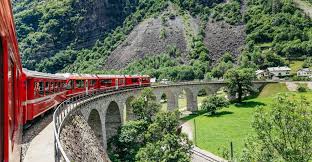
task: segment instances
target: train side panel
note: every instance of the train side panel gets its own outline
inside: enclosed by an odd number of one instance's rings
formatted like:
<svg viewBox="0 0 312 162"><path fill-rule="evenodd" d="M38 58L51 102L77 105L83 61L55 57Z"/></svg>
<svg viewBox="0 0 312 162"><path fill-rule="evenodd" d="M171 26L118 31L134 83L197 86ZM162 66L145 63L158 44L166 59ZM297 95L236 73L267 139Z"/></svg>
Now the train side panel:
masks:
<svg viewBox="0 0 312 162"><path fill-rule="evenodd" d="M21 99L21 95L18 91L22 88L21 84L21 76L22 72L21 63L19 55L15 31L14 27L13 16L11 8L10 0L1 0L0 3L0 57L1 64L0 78L0 89L1 93L0 95L1 99L0 106L0 161L9 162L16 162L20 161L21 146L22 132L22 116Z"/></svg>
<svg viewBox="0 0 312 162"><path fill-rule="evenodd" d="M46 112L47 111L55 107L60 103L66 99L65 80L59 80L43 78L33 78L29 77L28 79L27 77L27 99L26 110L24 124L28 121L30 121Z"/></svg>

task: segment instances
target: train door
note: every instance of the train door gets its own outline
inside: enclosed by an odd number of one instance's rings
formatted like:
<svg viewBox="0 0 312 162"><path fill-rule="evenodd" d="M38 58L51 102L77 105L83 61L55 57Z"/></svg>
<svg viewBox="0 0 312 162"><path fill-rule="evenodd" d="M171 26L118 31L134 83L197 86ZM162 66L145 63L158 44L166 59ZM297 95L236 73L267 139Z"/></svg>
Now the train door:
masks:
<svg viewBox="0 0 312 162"><path fill-rule="evenodd" d="M0 40L0 161L2 162L4 158L3 156L4 150L4 146L3 148L4 142L4 136L3 132L4 126L4 97L3 90L4 92L3 80L4 74L3 76L4 71L3 66L4 66L3 59L4 52L3 51L1 37Z"/></svg>
<svg viewBox="0 0 312 162"><path fill-rule="evenodd" d="M8 105L8 109L9 115L8 113L9 123L9 148L12 149L14 148L14 137L16 129L16 121L17 117L15 111L16 111L15 108L15 75L14 71L15 71L13 60L9 59L8 66L8 100L9 98ZM10 155L9 159L14 158L14 157Z"/></svg>

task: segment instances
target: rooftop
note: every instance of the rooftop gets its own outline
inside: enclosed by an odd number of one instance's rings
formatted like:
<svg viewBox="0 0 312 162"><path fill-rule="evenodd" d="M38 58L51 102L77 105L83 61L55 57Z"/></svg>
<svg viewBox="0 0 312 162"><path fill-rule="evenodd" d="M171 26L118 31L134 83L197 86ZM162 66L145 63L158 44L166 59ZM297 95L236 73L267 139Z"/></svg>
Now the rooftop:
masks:
<svg viewBox="0 0 312 162"><path fill-rule="evenodd" d="M299 71L306 72L312 72L312 70L308 68L302 68L304 69L300 69Z"/></svg>
<svg viewBox="0 0 312 162"><path fill-rule="evenodd" d="M291 69L289 67L285 66L281 67L270 67L269 66L268 71L272 72L273 71L291 71Z"/></svg>

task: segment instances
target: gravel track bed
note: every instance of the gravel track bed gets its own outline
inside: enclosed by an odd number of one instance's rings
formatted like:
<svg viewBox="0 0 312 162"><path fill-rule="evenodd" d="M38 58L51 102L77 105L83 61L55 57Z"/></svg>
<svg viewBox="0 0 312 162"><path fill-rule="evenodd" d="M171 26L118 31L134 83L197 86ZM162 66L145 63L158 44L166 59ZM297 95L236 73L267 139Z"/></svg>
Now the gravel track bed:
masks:
<svg viewBox="0 0 312 162"><path fill-rule="evenodd" d="M49 111L42 117L38 117L37 120L36 118L30 127L26 129L23 130L22 145L22 161L23 161L26 155L28 149L32 140L48 125L52 122L53 118L53 110Z"/></svg>

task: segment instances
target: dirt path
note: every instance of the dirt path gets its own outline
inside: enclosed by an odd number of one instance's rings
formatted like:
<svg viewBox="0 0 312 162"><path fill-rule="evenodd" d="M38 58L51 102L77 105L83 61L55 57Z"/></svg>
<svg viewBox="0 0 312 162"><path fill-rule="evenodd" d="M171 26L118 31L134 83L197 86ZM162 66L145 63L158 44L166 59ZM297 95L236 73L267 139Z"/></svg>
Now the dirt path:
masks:
<svg viewBox="0 0 312 162"><path fill-rule="evenodd" d="M298 85L296 83L292 82L286 82L286 85L289 91L293 92L297 91L298 87Z"/></svg>
<svg viewBox="0 0 312 162"><path fill-rule="evenodd" d="M294 0L294 2L298 8L302 9L311 19L312 17L312 5L305 1L299 0Z"/></svg>
<svg viewBox="0 0 312 162"><path fill-rule="evenodd" d="M312 82L309 82L307 85L310 90L312 90Z"/></svg>

